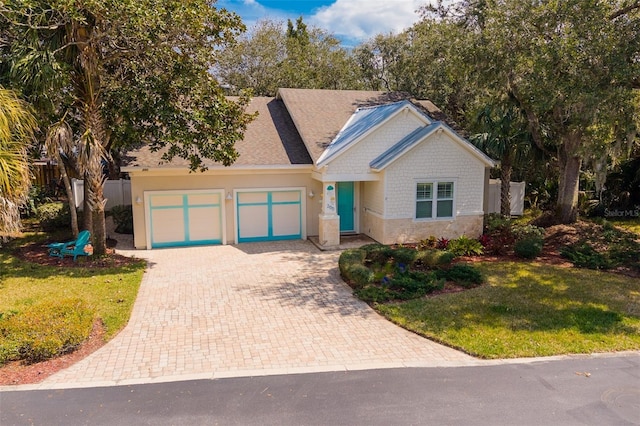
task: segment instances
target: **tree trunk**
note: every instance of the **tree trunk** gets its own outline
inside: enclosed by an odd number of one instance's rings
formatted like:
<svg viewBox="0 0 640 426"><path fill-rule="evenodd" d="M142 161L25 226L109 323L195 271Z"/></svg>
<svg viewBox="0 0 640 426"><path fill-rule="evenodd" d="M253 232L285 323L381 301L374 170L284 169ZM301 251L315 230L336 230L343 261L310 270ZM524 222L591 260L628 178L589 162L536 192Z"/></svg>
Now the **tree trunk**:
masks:
<svg viewBox="0 0 640 426"><path fill-rule="evenodd" d="M579 180L582 162L582 158L577 152L581 139L581 134L578 132L573 132L563 138L563 143L560 148L559 157L559 184L558 197L556 211L559 223L565 224L576 223L578 215L578 202Z"/></svg>
<svg viewBox="0 0 640 426"><path fill-rule="evenodd" d="M66 167L61 157L57 157L56 160L58 164L59 171L63 181L68 201L70 214L71 218L71 225L72 231L74 238L78 238L77 237L79 233L77 211L69 177L67 173Z"/></svg>
<svg viewBox="0 0 640 426"><path fill-rule="evenodd" d="M503 163L501 166L501 206L500 210L502 216L509 217L511 216L510 187L510 184L512 172L512 168L511 164L507 163L508 164Z"/></svg>
<svg viewBox="0 0 640 426"><path fill-rule="evenodd" d="M83 229L90 231L93 239L94 234L93 231L93 217L91 212L92 210L90 201L91 199L91 195L90 186L88 182L88 176L86 172L83 176L83 183L84 181L83 190L83 198L84 196L83 205Z"/></svg>
<svg viewBox="0 0 640 426"><path fill-rule="evenodd" d="M92 213L93 218L94 250L93 254L98 256L106 254L106 223L104 205L99 205ZM99 196L103 199L103 194ZM102 193L101 189L99 193Z"/></svg>

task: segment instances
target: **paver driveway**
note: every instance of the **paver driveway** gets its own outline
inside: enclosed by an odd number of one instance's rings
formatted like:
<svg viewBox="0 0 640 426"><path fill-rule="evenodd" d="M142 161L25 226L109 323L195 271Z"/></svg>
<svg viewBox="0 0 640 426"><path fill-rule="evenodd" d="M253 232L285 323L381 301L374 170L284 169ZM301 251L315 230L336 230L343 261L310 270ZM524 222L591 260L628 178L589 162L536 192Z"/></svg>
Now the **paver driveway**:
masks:
<svg viewBox="0 0 640 426"><path fill-rule="evenodd" d="M173 380L407 366L437 366L473 364L473 358L410 333L388 322L363 303L355 299L340 278L337 266L339 252L321 252L308 240L129 252L134 255L148 259L150 266L144 277L129 325L103 348L71 367L52 376L40 385L45 388L123 384Z"/></svg>

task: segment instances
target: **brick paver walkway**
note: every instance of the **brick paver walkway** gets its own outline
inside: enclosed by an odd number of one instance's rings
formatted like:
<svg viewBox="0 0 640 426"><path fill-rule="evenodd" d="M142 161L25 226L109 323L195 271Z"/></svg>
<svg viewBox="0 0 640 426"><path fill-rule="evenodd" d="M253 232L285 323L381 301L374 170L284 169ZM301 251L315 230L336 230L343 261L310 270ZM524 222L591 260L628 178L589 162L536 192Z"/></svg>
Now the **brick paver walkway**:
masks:
<svg viewBox="0 0 640 426"><path fill-rule="evenodd" d="M190 379L408 366L438 366L475 364L473 358L410 333L388 322L363 303L355 299L340 278L337 267L339 252L321 252L307 240L271 243L254 243L231 246L214 246L129 252L134 255L148 259L149 268L145 274L129 325L105 346L75 365L48 378L39 386L45 388L123 384Z"/></svg>

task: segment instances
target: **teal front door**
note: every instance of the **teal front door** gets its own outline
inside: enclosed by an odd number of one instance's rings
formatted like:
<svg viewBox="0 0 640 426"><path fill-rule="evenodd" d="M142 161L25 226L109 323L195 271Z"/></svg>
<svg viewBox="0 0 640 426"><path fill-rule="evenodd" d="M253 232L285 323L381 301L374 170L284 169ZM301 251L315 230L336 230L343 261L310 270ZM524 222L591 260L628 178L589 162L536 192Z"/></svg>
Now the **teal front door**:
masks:
<svg viewBox="0 0 640 426"><path fill-rule="evenodd" d="M354 203L354 182L337 182L336 188L337 198L337 208L340 219L340 232L355 232L355 222L354 218L355 214Z"/></svg>

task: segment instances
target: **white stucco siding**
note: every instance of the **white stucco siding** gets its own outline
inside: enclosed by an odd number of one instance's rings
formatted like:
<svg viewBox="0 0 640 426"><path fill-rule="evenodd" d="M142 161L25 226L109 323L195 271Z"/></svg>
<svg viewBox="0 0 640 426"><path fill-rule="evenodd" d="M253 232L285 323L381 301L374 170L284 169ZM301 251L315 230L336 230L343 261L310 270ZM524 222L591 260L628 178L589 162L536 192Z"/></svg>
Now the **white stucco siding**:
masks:
<svg viewBox="0 0 640 426"><path fill-rule="evenodd" d="M365 211L370 211L380 215L382 215L384 211L384 181L373 181L371 182L363 182L362 199L362 206Z"/></svg>
<svg viewBox="0 0 640 426"><path fill-rule="evenodd" d="M470 215L481 215L483 208L484 174L484 164L445 133L432 135L390 165L386 170L385 206L384 217L388 219L411 218L415 217L416 189L416 181L421 180L442 180L454 182L454 206L455 216Z"/></svg>
<svg viewBox="0 0 640 426"><path fill-rule="evenodd" d="M361 140L340 154L329 163L325 173L336 175L348 175L361 174L365 175L371 173L369 165L371 161L387 150L398 142L404 137L416 129L425 125L414 114L401 112Z"/></svg>

